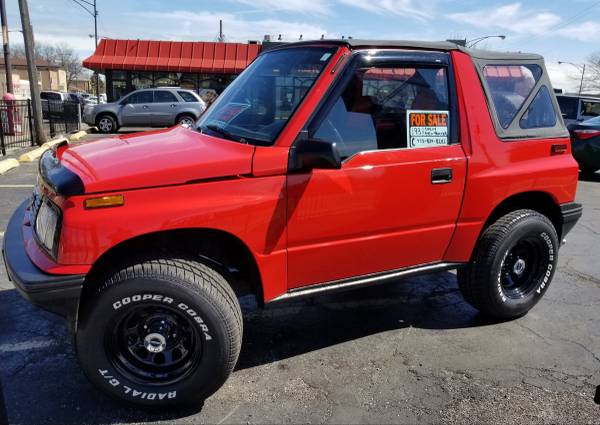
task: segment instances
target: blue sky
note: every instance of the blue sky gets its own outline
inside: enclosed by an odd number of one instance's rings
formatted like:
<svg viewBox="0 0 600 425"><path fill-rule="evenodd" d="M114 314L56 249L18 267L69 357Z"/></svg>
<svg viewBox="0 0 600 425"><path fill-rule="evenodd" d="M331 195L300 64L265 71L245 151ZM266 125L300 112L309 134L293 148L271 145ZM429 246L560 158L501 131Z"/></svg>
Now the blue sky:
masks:
<svg viewBox="0 0 600 425"><path fill-rule="evenodd" d="M210 1L168 0L97 0L99 12L99 34L103 37L180 40L214 40L218 32L218 20L222 18L227 41L246 41L250 39L262 39L265 34L282 35L284 40L296 40L301 33L305 39L318 38L323 34L327 37L351 36L359 38L440 40L450 38L471 38L492 34L503 34L508 37L503 41L495 38L479 45L490 49L537 52L544 55L555 87L573 88L578 70L568 65L557 65L558 60L582 63L591 53L600 51L600 0L532 0L528 1L438 0L226 0ZM93 40L87 36L93 32L93 19L71 0L29 0L32 23L37 41L68 43L83 57L93 53ZM20 27L17 0L7 0L9 27L15 29ZM20 33L11 33L11 42L20 42Z"/></svg>

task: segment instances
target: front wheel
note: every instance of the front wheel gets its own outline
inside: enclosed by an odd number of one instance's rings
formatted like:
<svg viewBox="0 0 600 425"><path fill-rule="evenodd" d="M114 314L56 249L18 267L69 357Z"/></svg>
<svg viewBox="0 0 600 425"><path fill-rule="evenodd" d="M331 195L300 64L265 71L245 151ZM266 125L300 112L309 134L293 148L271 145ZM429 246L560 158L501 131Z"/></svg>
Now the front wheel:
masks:
<svg viewBox="0 0 600 425"><path fill-rule="evenodd" d="M99 388L111 396L128 403L143 406L199 405L223 384L235 366L241 346L242 330L241 311L234 292L222 274L207 265L197 261L183 258L153 258L123 268L109 275L93 296L85 302L76 339L78 357L86 375Z"/></svg>
<svg viewBox="0 0 600 425"><path fill-rule="evenodd" d="M524 315L539 301L546 291L553 277L557 262L558 246L558 238L556 230L548 218L536 211L523 209L515 211L503 216L485 230L481 236L469 265L459 270L457 275L459 286L466 300L483 314L501 319L515 318Z"/></svg>
<svg viewBox="0 0 600 425"><path fill-rule="evenodd" d="M177 124L182 126L186 128L190 128L194 125L196 121L195 117L194 117L190 115L183 115L177 118Z"/></svg>
<svg viewBox="0 0 600 425"><path fill-rule="evenodd" d="M112 116L108 115L102 115L96 120L96 125L99 131L106 134L114 132L118 130L118 125L116 121Z"/></svg>

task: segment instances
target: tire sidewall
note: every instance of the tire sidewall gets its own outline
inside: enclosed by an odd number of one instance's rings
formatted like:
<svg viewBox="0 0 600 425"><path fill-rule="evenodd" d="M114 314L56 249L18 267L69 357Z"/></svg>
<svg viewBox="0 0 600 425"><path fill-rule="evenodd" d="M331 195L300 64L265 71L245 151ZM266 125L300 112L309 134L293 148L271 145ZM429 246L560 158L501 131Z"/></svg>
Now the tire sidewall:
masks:
<svg viewBox="0 0 600 425"><path fill-rule="evenodd" d="M97 122L97 126L98 130L102 133L107 134L114 132L117 130L117 124L115 119L109 115L102 115L98 118ZM100 121L104 119L108 119L111 123L111 129L109 130L103 130L100 126Z"/></svg>
<svg viewBox="0 0 600 425"><path fill-rule="evenodd" d="M76 347L83 369L90 380L111 396L123 401L150 406L179 405L187 405L199 403L219 388L227 378L229 372L225 366L226 348L223 344L227 341L225 324L222 317L206 297L192 290L188 285L177 282L166 282L162 279L155 279L146 277L126 280L106 288L96 300L80 326L76 335ZM142 384L130 378L119 370L108 353L105 342L105 332L113 326L115 315L123 313L134 306L155 302L162 303L191 317L201 339L201 355L199 363L191 373L173 384L163 385Z"/></svg>
<svg viewBox="0 0 600 425"><path fill-rule="evenodd" d="M555 272L558 258L558 238L554 229L550 224L533 216L528 216L514 223L510 231L503 239L499 245L491 265L490 276L492 280L490 287L490 297L497 308L508 316L518 316L526 313L539 301L548 289ZM540 240L541 244L545 249L543 253L543 260L539 267L543 268L543 272L539 269L540 274L534 287L527 295L521 298L509 298L503 290L501 282L502 276L502 266L510 250L521 240L529 237L534 237Z"/></svg>

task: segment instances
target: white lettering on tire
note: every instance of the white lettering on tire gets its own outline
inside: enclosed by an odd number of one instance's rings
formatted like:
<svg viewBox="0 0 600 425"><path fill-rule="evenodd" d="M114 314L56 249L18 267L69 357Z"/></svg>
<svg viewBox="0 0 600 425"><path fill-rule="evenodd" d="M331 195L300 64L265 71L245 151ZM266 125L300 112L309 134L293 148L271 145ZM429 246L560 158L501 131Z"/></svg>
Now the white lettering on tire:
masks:
<svg viewBox="0 0 600 425"><path fill-rule="evenodd" d="M546 243L548 247L548 255L549 263L546 271L540 285L536 290L536 294L541 294L542 291L546 286L552 274L555 252L552 240L546 232L542 232L540 235Z"/></svg>
<svg viewBox="0 0 600 425"><path fill-rule="evenodd" d="M142 301L149 301L149 300L171 305L175 302L173 298L168 297L158 294L136 294L134 295L125 297L120 300L116 301L112 304L114 310L117 310L132 303L136 303ZM209 328L199 314L194 309L183 303L178 303L177 307L191 317L194 322L197 323L207 342L212 339Z"/></svg>
<svg viewBox="0 0 600 425"><path fill-rule="evenodd" d="M122 385L120 381L110 374L108 370L104 369L98 369L98 371L103 378L113 387L122 389L123 393L133 398L137 398L149 400L154 400L175 399L177 396L177 391L161 392L146 392L135 389L126 385Z"/></svg>

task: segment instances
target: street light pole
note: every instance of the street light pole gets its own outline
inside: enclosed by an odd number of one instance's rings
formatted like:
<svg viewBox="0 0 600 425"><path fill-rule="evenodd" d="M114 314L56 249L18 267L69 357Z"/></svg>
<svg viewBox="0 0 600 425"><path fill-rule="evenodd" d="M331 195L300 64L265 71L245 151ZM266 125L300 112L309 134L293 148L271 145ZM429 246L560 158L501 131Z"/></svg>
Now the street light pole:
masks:
<svg viewBox="0 0 600 425"><path fill-rule="evenodd" d="M27 0L18 0L20 12L26 58L28 71L28 77L30 81L31 102L35 133L37 143L41 145L47 141L46 135L43 128L42 108L41 104L40 91L38 84L39 79L35 61L34 41L33 30L31 26L28 7Z"/></svg>
<svg viewBox="0 0 600 425"><path fill-rule="evenodd" d="M583 85L586 67L586 64L581 65L570 62L564 61L558 61L558 64L567 64L571 65L581 71L581 77L580 82L579 91L578 95L581 96Z"/></svg>
<svg viewBox="0 0 600 425"><path fill-rule="evenodd" d="M3 47L6 81L7 92L14 94L14 90L12 78L12 62L10 52L9 43L8 24L6 15L6 11L5 0L0 0L0 13L2 28Z"/></svg>
<svg viewBox="0 0 600 425"><path fill-rule="evenodd" d="M506 39L506 35L488 35L480 37L467 41L466 42L467 47L473 47L482 41L483 41L490 38L499 38L503 40Z"/></svg>
<svg viewBox="0 0 600 425"><path fill-rule="evenodd" d="M71 0L78 5L94 18L94 33L95 47L97 50L98 44L97 18L98 17L97 4L97 0ZM98 104L100 100L99 95L99 83L100 81L98 72L94 70L94 75L96 83L96 95L98 102Z"/></svg>

